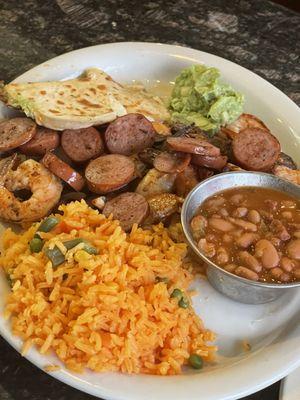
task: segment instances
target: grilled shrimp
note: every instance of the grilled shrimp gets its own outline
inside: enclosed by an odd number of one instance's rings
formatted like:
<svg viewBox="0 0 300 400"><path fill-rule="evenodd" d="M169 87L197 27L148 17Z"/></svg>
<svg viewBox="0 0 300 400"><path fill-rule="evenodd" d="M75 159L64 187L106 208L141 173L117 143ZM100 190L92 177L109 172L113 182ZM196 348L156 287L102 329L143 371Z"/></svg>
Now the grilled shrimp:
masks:
<svg viewBox="0 0 300 400"><path fill-rule="evenodd" d="M62 191L62 184L55 176L40 163L32 159L28 159L18 166L17 170L11 170L8 175L4 183L0 184L0 218L8 222L20 223L37 221L47 215L58 202ZM30 190L32 194L28 200L22 201L17 198L12 192L24 189Z"/></svg>
<svg viewBox="0 0 300 400"><path fill-rule="evenodd" d="M235 136L242 131L247 128L256 128L263 129L269 131L267 127L260 119L255 116L251 114L242 113L240 116L237 120L230 124L229 124L222 128L222 131L226 133L229 138L234 139Z"/></svg>

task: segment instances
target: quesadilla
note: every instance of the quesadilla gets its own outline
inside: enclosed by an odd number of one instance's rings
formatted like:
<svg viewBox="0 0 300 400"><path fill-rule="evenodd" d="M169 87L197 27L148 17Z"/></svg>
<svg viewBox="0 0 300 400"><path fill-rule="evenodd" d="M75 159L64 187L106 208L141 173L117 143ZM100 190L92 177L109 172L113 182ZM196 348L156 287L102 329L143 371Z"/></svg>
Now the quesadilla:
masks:
<svg viewBox="0 0 300 400"><path fill-rule="evenodd" d="M153 97L142 86L128 85L122 85L114 80L102 70L95 68L87 69L79 78L61 81L30 83L11 83L4 86L1 91L1 98L7 105L20 109L29 117L35 120L38 124L55 130L78 129L108 123L120 116L130 113L141 113L151 121L164 121L170 118L167 108L159 97Z"/></svg>

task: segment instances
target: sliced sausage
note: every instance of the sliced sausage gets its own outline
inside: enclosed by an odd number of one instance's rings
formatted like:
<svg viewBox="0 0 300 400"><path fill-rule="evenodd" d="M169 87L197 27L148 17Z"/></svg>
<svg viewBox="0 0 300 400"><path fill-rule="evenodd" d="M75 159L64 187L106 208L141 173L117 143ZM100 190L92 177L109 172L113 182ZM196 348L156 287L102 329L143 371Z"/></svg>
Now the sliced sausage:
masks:
<svg viewBox="0 0 300 400"><path fill-rule="evenodd" d="M125 192L107 201L103 209L103 214L108 217L111 213L114 218L120 221L120 225L125 231L129 231L135 223L140 224L144 221L147 216L149 212L149 207L148 203L145 198L141 195L137 193Z"/></svg>
<svg viewBox="0 0 300 400"><path fill-rule="evenodd" d="M17 117L19 118L14 118L0 122L0 151L7 151L16 148L32 139L36 132L36 125L34 121L28 118L23 118Z"/></svg>
<svg viewBox="0 0 300 400"><path fill-rule="evenodd" d="M105 132L105 139L108 150L112 153L127 155L129 155L140 152L145 149L152 146L155 140L156 132L149 120L141 114L136 114L132 113L118 118L109 125Z"/></svg>
<svg viewBox="0 0 300 400"><path fill-rule="evenodd" d="M97 158L89 163L85 171L85 175L89 189L95 193L107 193L115 190L130 182L134 176L135 170L135 164L130 158L119 154L109 154Z"/></svg>
<svg viewBox="0 0 300 400"><path fill-rule="evenodd" d="M220 155L216 157L213 157L201 155L193 155L192 158L192 163L198 166L204 167L211 168L215 170L220 170L224 168L227 162L227 157L225 156Z"/></svg>
<svg viewBox="0 0 300 400"><path fill-rule="evenodd" d="M194 138L186 137L171 137L166 139L169 146L173 149L177 151L208 156L215 157L220 155L220 149L215 146L204 140Z"/></svg>
<svg viewBox="0 0 300 400"><path fill-rule="evenodd" d="M229 138L233 139L242 131L247 128L257 128L269 131L267 127L260 119L255 116L251 114L242 113L240 116L237 120L232 123L221 128L222 132L224 132Z"/></svg>
<svg viewBox="0 0 300 400"><path fill-rule="evenodd" d="M24 154L32 156L44 156L47 152L55 149L59 146L60 140L59 134L54 130L42 127L38 127L35 136L29 141L19 147L19 151Z"/></svg>
<svg viewBox="0 0 300 400"><path fill-rule="evenodd" d="M81 163L97 157L104 153L104 143L99 132L93 126L88 128L78 129L74 130L68 129L63 131L61 139L62 148L70 159L75 162Z"/></svg>
<svg viewBox="0 0 300 400"><path fill-rule="evenodd" d="M178 173L184 171L184 170L188 165L189 164L191 159L191 155L187 153L175 152L169 153L171 152L163 152L161 153L155 157L153 164L156 169L162 172L169 173Z"/></svg>
<svg viewBox="0 0 300 400"><path fill-rule="evenodd" d="M41 161L45 166L47 168L55 175L70 185L73 189L77 191L81 191L84 186L85 182L84 178L80 174L59 158L54 154L49 152L46 153Z"/></svg>
<svg viewBox="0 0 300 400"><path fill-rule="evenodd" d="M269 171L278 159L280 152L280 144L276 138L269 132L265 130L256 128L247 128L234 138L232 147L235 160L240 166L248 170L259 171Z"/></svg>

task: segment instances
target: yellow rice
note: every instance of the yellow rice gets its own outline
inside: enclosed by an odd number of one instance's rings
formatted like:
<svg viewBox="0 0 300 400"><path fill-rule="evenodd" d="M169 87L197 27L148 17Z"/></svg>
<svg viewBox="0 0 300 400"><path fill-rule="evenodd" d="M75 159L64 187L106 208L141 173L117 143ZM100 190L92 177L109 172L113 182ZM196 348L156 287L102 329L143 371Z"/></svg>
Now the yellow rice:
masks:
<svg viewBox="0 0 300 400"><path fill-rule="evenodd" d="M214 339L214 334L205 328L191 306L186 309L178 307L178 299L169 297L174 288L179 288L188 296L188 288L193 276L185 267L184 261L187 251L187 244L173 242L169 231L160 224L146 230L134 226L130 234L126 234L115 220L108 218L87 206L86 202L82 201L61 206L60 224L50 232L42 234L46 247L59 247L65 255L66 261L55 269L44 253L31 253L28 244L35 234L38 223L19 235L7 228L2 240L4 251L0 258L0 265L10 277L13 285L12 292L8 297L5 316L11 320L13 334L20 336L24 340L23 355L35 344L42 354L53 352L71 370L79 372L86 368L96 371L120 371L126 373L141 373L165 375L179 374L191 353L197 353L207 362L213 361L216 348L211 343ZM62 243L76 237L84 238L97 248L99 255L90 255L79 245L68 251ZM168 283L158 282L157 277L170 279Z"/></svg>

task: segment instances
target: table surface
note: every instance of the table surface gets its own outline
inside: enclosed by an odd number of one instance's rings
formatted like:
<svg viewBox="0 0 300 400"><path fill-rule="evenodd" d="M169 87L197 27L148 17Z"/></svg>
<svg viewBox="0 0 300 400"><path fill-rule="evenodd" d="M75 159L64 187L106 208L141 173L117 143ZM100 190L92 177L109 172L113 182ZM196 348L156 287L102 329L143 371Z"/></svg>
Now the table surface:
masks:
<svg viewBox="0 0 300 400"><path fill-rule="evenodd" d="M300 15L273 3L263 0L192 0L155 0L151 1L85 0L0 0L0 78L7 82L36 65L57 55L79 48L96 44L121 41L141 41L171 43L191 47L221 56L237 63L257 73L279 88L298 104L300 104L299 80L300 76L300 39L299 35ZM0 338L0 400L63 400L71 398L75 400L95 399L55 380L29 363ZM242 400L278 400L279 392L279 382L262 391Z"/></svg>

